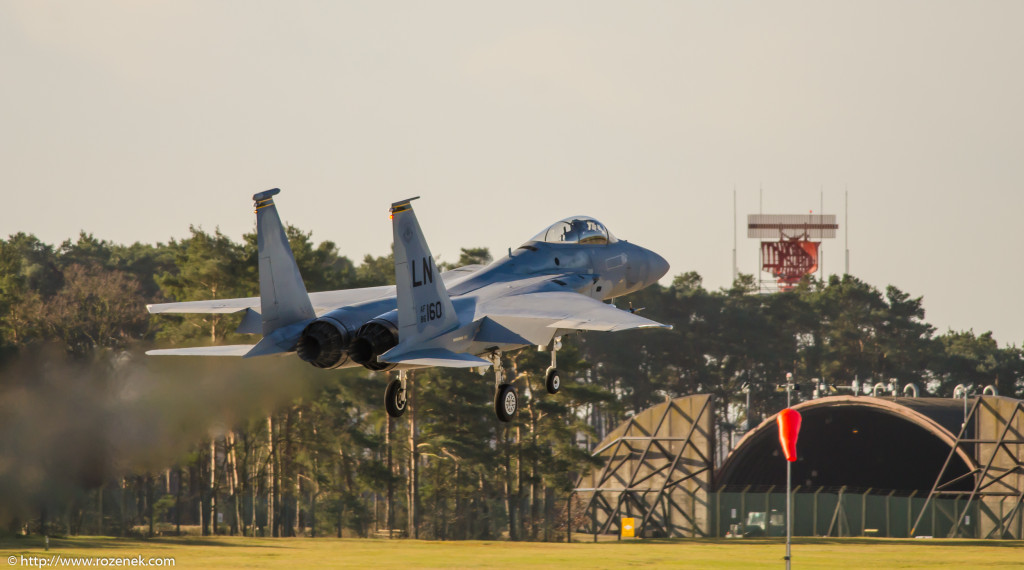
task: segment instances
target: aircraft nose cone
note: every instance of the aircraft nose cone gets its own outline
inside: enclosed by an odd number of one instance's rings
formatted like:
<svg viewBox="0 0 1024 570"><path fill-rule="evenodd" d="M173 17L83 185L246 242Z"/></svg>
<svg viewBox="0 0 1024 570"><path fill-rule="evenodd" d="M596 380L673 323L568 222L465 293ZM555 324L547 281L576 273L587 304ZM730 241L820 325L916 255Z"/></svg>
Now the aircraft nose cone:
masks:
<svg viewBox="0 0 1024 570"><path fill-rule="evenodd" d="M657 253L651 252L648 268L648 283L652 284L658 281L662 277L668 273L670 267L667 261Z"/></svg>

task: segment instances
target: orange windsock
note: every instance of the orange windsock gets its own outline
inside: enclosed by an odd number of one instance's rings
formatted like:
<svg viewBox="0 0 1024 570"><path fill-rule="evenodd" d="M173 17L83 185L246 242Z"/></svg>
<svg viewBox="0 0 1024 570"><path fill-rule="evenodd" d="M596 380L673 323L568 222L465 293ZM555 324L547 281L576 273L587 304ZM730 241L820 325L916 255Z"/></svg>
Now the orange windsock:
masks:
<svg viewBox="0 0 1024 570"><path fill-rule="evenodd" d="M791 462L796 461L797 455L796 450L796 446L801 423L801 414L792 408L786 408L778 414L777 419L779 430L779 436L786 460Z"/></svg>

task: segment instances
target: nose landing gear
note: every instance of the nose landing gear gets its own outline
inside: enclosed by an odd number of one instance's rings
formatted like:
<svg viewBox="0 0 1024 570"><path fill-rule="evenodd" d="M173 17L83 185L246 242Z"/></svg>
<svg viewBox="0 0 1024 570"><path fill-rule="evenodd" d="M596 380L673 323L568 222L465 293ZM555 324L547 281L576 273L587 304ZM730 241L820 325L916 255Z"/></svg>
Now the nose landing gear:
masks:
<svg viewBox="0 0 1024 570"><path fill-rule="evenodd" d="M556 394L560 388L560 381L559 374L556 368L553 366L547 369L546 374L546 389L551 394Z"/></svg>

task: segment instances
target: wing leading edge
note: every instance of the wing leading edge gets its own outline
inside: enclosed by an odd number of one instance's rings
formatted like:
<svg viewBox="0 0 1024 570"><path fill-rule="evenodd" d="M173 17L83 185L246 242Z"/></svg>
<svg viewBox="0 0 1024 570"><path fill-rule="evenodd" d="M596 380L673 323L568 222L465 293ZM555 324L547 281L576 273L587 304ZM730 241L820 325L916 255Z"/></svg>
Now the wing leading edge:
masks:
<svg viewBox="0 0 1024 570"><path fill-rule="evenodd" d="M148 312L152 314L219 313L232 313L251 309L259 313L261 306L261 297L249 297L230 299L177 302L147 305ZM386 297L393 295L396 287L389 285L354 289L319 292L310 293L309 297L313 307L318 315L337 308Z"/></svg>
<svg viewBox="0 0 1024 570"><path fill-rule="evenodd" d="M518 321L543 321L546 328L574 330L592 330L610 332L640 328L658 328L671 329L672 325L666 325L617 308L611 305L574 292L536 292L497 299L489 302L482 308L482 312L495 321L503 324ZM514 324L508 328L514 331L518 328Z"/></svg>

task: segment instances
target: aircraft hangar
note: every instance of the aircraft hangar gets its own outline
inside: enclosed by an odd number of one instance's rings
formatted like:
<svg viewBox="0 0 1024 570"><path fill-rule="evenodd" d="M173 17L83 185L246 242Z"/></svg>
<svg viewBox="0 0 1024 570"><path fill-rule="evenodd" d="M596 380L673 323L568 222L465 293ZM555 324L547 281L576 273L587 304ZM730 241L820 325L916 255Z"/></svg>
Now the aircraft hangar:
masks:
<svg viewBox="0 0 1024 570"><path fill-rule="evenodd" d="M793 465L794 534L809 536L919 536L1024 539L1024 401L991 395L964 399L834 396L794 404L803 417L797 460ZM780 450L775 415L748 432L725 458L715 459L713 396L704 394L678 398L645 410L611 432L593 451L605 460L604 467L582 476L573 494L574 532L597 535L621 533L622 517L633 517L637 536L745 536L777 533L785 504L785 463Z"/></svg>
<svg viewBox="0 0 1024 570"><path fill-rule="evenodd" d="M937 398L884 398L857 396L834 396L803 402L792 407L802 414L804 429L800 432L797 461L793 465L793 486L870 488L902 491L929 490L953 447L964 418L963 400ZM778 433L773 416L745 435L716 471L717 487L785 486L785 464L778 441ZM959 447L951 464L957 476L964 475L975 467L973 459ZM957 483L958 489L971 490L968 482L964 478Z"/></svg>

